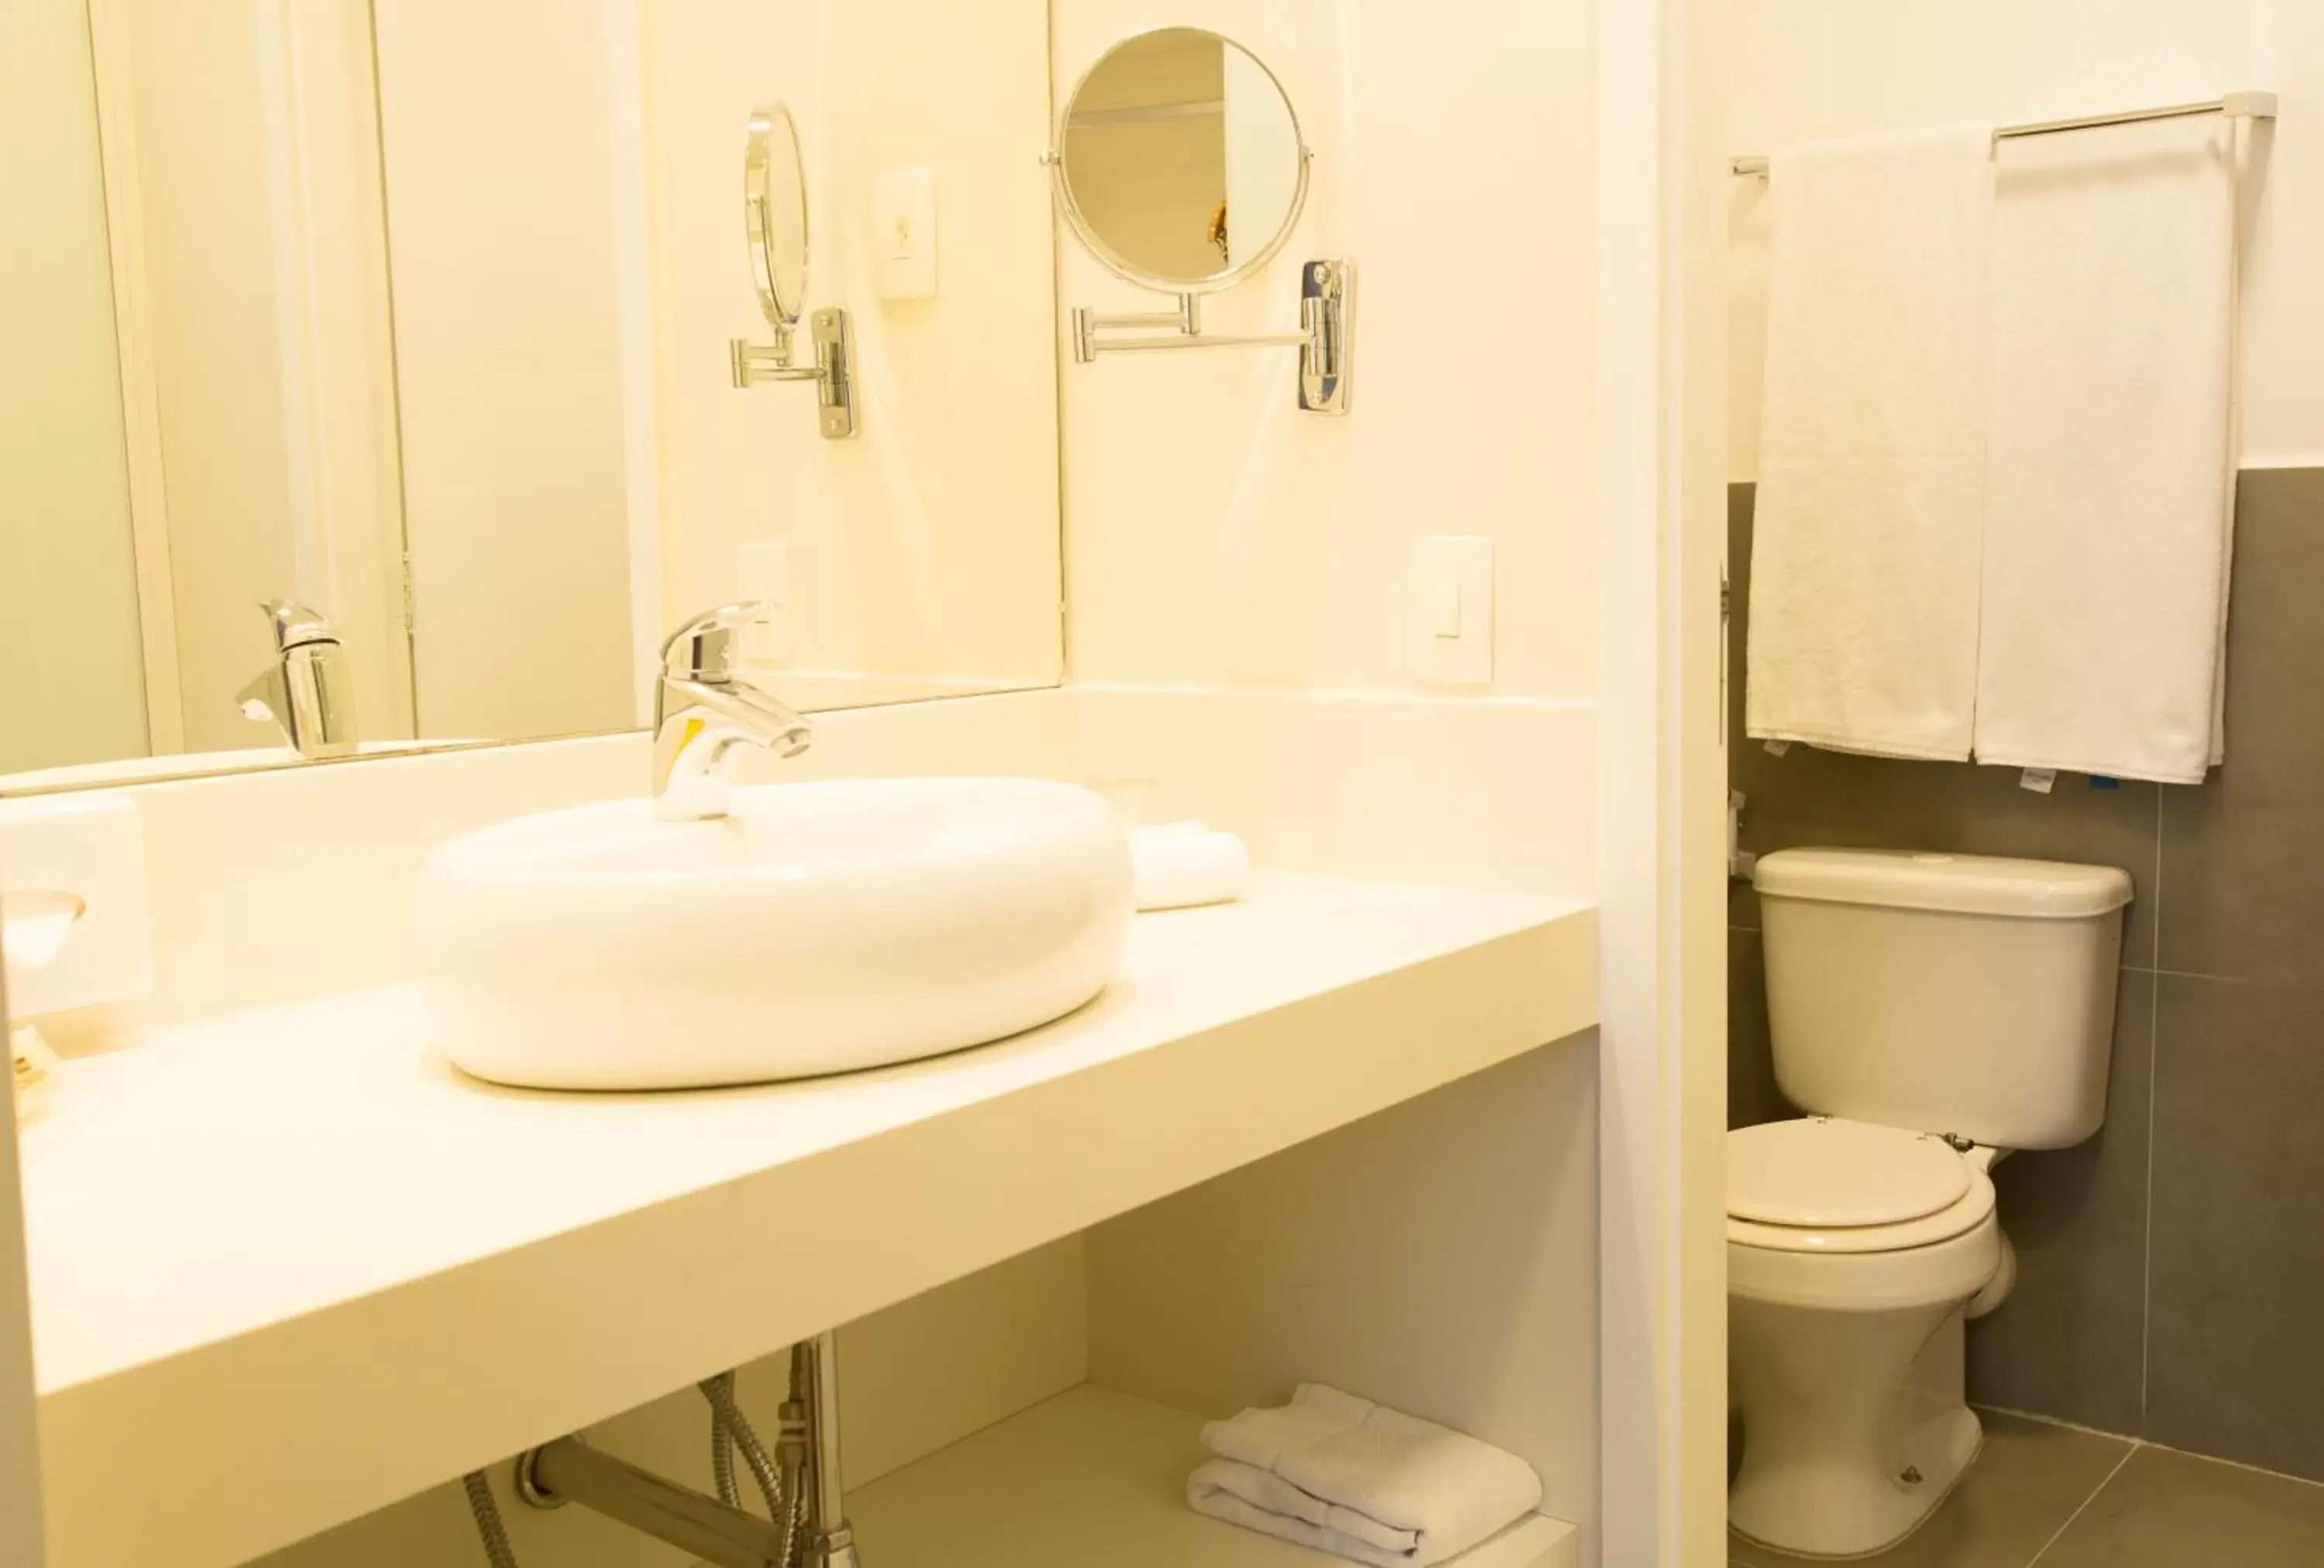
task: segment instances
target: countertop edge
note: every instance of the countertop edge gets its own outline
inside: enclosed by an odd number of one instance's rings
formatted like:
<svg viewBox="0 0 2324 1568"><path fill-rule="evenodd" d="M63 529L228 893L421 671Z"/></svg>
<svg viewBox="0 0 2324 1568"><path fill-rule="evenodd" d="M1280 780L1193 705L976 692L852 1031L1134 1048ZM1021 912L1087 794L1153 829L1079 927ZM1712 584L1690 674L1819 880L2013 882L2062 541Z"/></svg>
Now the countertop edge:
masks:
<svg viewBox="0 0 2324 1568"><path fill-rule="evenodd" d="M241 1562L543 1440L1185 1188L1596 1024L1596 911L1582 905L1524 927L1114 1058L240 1335L43 1395L40 1410L56 1568L163 1555L189 1568ZM119 1478L137 1475L138 1507L121 1507Z"/></svg>

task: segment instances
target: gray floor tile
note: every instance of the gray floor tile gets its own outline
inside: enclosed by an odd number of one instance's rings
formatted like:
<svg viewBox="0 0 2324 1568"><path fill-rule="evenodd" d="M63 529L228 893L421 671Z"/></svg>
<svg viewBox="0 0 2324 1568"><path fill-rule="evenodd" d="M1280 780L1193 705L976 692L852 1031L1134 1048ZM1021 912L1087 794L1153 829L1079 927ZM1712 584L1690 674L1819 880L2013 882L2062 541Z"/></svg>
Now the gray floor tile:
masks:
<svg viewBox="0 0 2324 1568"><path fill-rule="evenodd" d="M2024 1568L2096 1490L2133 1446L2128 1441L1992 1412L1982 1412L1987 1435L1983 1452L1953 1493L1916 1532L1894 1550L1868 1561L1886 1568ZM1731 1557L1748 1568L1794 1568L1803 1561L1730 1536Z"/></svg>
<svg viewBox="0 0 2324 1568"><path fill-rule="evenodd" d="M2164 791L2163 881L2167 890L2159 967L2187 973L2292 982L2324 982L2324 816L2314 807L2314 781L2324 763L2324 619L2315 613L2313 586L2324 573L2324 469L2246 471L2241 477L2229 631L2226 762L2201 789Z"/></svg>
<svg viewBox="0 0 2324 1568"><path fill-rule="evenodd" d="M2121 975L2105 1124L2094 1138L2070 1149L2015 1154L1994 1171L2002 1223L2016 1250L2020 1271L2012 1295L1994 1314L1969 1324L1969 1395L1978 1402L2036 1412L2110 1432L2141 1430L2144 1354L2150 1080L2154 976L2132 970Z"/></svg>
<svg viewBox="0 0 2324 1568"><path fill-rule="evenodd" d="M2324 1105L2324 991L2163 974L2158 987L2147 1417L2143 1434L2163 1443L2324 1480L2324 1336L2317 1333L2324 1281L2324 1138L2318 1135L2317 1108Z"/></svg>
<svg viewBox="0 0 2324 1568"><path fill-rule="evenodd" d="M1728 1079L1729 1128L1735 1129L1792 1117L1798 1113L1784 1100L1775 1083L1769 1036L1762 946L1757 931L1730 927L1728 950L1729 1065Z"/></svg>
<svg viewBox="0 0 2324 1568"><path fill-rule="evenodd" d="M2324 1562L2324 1487L2147 1446L2139 1450L2038 1561L2040 1568L2314 1568Z"/></svg>

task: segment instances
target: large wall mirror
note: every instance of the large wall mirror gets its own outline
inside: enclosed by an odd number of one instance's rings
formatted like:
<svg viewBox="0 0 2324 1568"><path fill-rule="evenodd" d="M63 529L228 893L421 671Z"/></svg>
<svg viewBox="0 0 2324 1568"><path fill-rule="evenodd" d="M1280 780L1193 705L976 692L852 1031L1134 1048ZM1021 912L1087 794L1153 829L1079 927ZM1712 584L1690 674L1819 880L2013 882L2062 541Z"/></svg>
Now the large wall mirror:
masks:
<svg viewBox="0 0 2324 1568"><path fill-rule="evenodd" d="M10 0L0 18L0 794L343 756L634 728L659 635L695 609L749 596L782 606L745 640L748 676L807 710L1053 684L1061 676L1053 231L1045 174L1025 153L1047 134L1046 0L726 0L577 5L548 0ZM781 389L735 388L728 345L766 333L766 289L802 292L785 310L845 311L859 429L832 442ZM760 186L813 249L768 256L744 225L745 145L754 110L779 103L798 158ZM899 273L894 254L900 199L922 263Z"/></svg>

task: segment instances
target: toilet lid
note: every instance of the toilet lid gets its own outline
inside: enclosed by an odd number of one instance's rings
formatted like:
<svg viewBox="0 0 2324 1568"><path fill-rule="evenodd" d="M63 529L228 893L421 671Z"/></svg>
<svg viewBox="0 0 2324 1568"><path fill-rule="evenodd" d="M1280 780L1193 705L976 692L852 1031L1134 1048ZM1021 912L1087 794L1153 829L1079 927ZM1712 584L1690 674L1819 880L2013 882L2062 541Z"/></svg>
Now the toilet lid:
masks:
<svg viewBox="0 0 2324 1568"><path fill-rule="evenodd" d="M1935 1213L1958 1203L1972 1188L1971 1168L1955 1149L1936 1135L1830 1118L1809 1118L1736 1130L1727 1136L1728 1213L1731 1217L1779 1226L1838 1229L1899 1224Z"/></svg>

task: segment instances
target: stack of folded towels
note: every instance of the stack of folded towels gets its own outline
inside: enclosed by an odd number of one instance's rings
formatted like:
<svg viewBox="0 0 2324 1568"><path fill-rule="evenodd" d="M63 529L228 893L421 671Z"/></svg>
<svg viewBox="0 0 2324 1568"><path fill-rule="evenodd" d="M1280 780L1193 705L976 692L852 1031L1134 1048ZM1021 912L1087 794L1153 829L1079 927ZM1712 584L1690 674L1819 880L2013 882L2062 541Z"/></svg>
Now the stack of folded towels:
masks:
<svg viewBox="0 0 2324 1568"><path fill-rule="evenodd" d="M1188 1480L1188 1504L1198 1512L1378 1568L1426 1568L1476 1545L1537 1508L1542 1495L1539 1479L1525 1461L1477 1439L1321 1385L1304 1384L1286 1407L1250 1410L1205 1426L1202 1441L1213 1456Z"/></svg>

